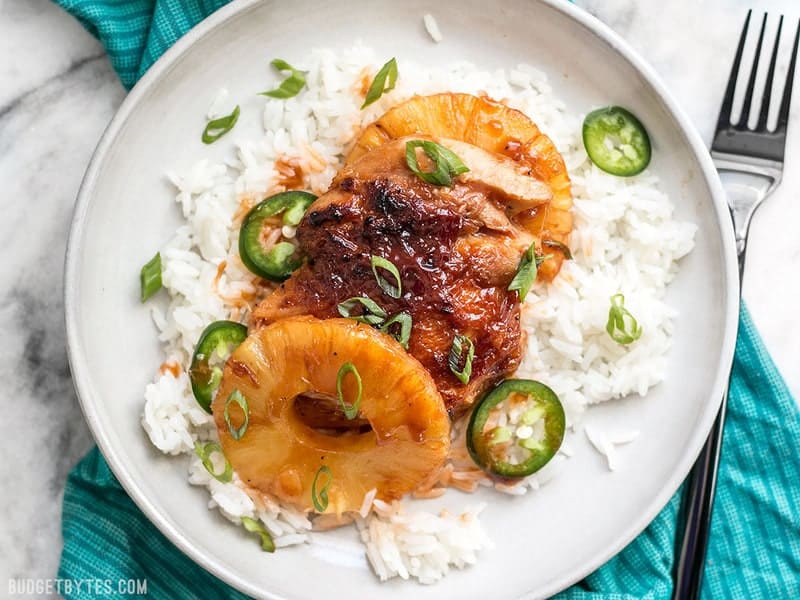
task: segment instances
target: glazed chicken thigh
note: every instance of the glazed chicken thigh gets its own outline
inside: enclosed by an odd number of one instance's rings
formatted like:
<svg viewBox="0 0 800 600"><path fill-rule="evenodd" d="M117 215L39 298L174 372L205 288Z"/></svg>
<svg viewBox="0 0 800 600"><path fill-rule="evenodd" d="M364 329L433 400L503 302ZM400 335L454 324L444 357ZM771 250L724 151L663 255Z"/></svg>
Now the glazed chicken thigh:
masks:
<svg viewBox="0 0 800 600"><path fill-rule="evenodd" d="M534 215L538 206L546 205L552 197L550 188L513 159L455 140L429 138L457 154L470 170L454 179L452 186L429 185L410 170L406 162L406 137L376 148L342 169L328 192L312 203L297 231L297 240L307 262L255 309L254 318L262 326L292 315L309 314L321 319L341 316L337 305L356 296L367 297L377 303L390 317L404 311L413 319L408 351L430 372L451 416L462 414L478 395L516 369L521 356L522 340L518 292L508 291L522 255L534 241L534 235L516 223L518 215ZM451 370L448 360L455 335L467 336L475 344L471 378L464 385ZM399 298L390 297L378 284L371 263L371 256L383 257L397 267L403 287ZM417 154L421 168L431 169L423 152Z"/></svg>

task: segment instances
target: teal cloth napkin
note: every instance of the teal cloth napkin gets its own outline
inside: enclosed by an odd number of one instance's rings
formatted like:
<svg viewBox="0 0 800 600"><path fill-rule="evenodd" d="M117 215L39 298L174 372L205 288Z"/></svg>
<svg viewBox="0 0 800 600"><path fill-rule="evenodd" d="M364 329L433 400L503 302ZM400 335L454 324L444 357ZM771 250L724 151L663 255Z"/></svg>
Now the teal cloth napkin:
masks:
<svg viewBox="0 0 800 600"><path fill-rule="evenodd" d="M722 451L722 461L703 588L703 598L771 599L800 597L800 412L758 336L747 311L743 307L733 369L730 401ZM195 564L172 544L143 515L117 482L99 451L95 447L68 476L63 505L63 549L58 577L67 580L97 579L113 581L147 579L147 596L156 600L180 598L246 598ZM56 0L103 43L124 85L129 88L164 51L200 20L227 2L222 0ZM645 531L608 563L576 585L556 596L560 600L604 600L669 599L672 588L671 575L679 498L678 492ZM93 592L75 588L64 593L67 600L94 598Z"/></svg>

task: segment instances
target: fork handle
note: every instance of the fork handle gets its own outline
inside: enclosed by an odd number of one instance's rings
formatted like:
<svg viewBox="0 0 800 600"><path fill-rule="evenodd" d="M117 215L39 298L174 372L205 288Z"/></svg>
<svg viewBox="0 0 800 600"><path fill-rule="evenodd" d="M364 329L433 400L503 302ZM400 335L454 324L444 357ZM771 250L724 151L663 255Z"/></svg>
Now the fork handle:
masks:
<svg viewBox="0 0 800 600"><path fill-rule="evenodd" d="M688 477L681 505L676 542L676 561L674 567L674 578L673 600L696 600L700 598L705 563L712 519L713 506L717 482L729 390L729 385L724 394L720 408L708 437ZM756 206L747 211L738 211L732 204L731 213L735 233L739 278L739 295L741 296L749 225Z"/></svg>
<svg viewBox="0 0 800 600"><path fill-rule="evenodd" d="M715 420L708 438L688 478L682 504L682 517L678 522L683 524L683 535L679 538L675 568L673 600L694 600L700 598L706 554L708 545L723 434L728 392L726 390L720 410Z"/></svg>

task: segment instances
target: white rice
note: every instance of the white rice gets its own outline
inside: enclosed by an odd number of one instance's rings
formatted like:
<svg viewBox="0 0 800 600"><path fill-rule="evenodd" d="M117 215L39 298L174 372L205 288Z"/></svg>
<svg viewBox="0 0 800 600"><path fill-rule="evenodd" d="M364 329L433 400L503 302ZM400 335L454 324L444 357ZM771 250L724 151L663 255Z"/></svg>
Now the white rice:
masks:
<svg viewBox="0 0 800 600"><path fill-rule="evenodd" d="M238 478L224 485L211 476L193 452L195 441L217 440L214 422L194 401L186 372L195 345L204 327L214 320L244 317L248 307L236 299L256 294L256 281L239 262L234 217L243 197L258 199L281 190L275 166L278 159L291 158L303 169L305 188L321 195L341 165L343 153L362 126L415 93L456 92L485 93L527 113L552 139L564 156L573 183L575 227L570 243L575 260L566 262L552 285L536 285L523 308L523 322L529 341L518 376L543 380L559 395L573 430L588 406L634 393L642 395L663 379L675 312L663 301L666 286L677 272L676 261L692 249L695 226L674 220L672 203L660 190L653 174L624 179L605 174L588 161L580 139L581 115L571 113L554 95L545 74L528 65L490 72L462 62L443 68L428 68L400 60L397 88L363 111L358 90L366 66L373 74L385 59L360 45L337 55L329 50L314 50L296 66L307 71L307 88L291 100L264 100L262 136L243 140L235 128L221 143L234 142L235 151L224 164L202 160L183 173L167 175L177 189L176 199L186 221L161 250L164 285L171 298L166 312L151 309L167 363L176 363L183 372L176 378L167 371L146 387L142 424L154 445L165 454L189 454L189 482L209 489L209 505L237 524L244 517L260 519L279 547L310 542L311 521L303 514L263 497L251 496ZM465 509L456 516L407 511L406 503L387 505L370 493L355 518L370 565L382 581L397 576L432 584L450 570L475 563L478 553L490 545L478 521L479 509ZM605 331L610 295L624 293L626 307L636 316L644 331L641 339L626 348L612 341ZM498 490L519 496L546 483L572 453L569 436L556 459L517 486L495 485ZM609 470L617 466L613 447L628 440L586 428L594 446L607 457ZM224 89L212 100L208 118L226 114L232 102ZM492 482L456 469L452 478L486 486ZM424 25L435 42L442 38L435 21L426 14ZM462 426L456 423L453 438L458 439Z"/></svg>
<svg viewBox="0 0 800 600"><path fill-rule="evenodd" d="M443 37L437 22L434 17L430 14L425 14L423 18L424 25L428 33L434 42L439 43L443 40Z"/></svg>
<svg viewBox="0 0 800 600"><path fill-rule="evenodd" d="M401 501L390 504L375 499L373 516L366 520L357 518L356 523L362 540L366 547L366 555L376 574L383 581L398 576L404 579L415 578L421 583L427 584L434 583L447 574L451 566L461 568L477 563L477 552L492 545L478 522L478 515L486 505L466 509L456 516L443 511L439 514L424 512L407 513Z"/></svg>
<svg viewBox="0 0 800 600"><path fill-rule="evenodd" d="M606 432L588 424L583 428L587 438L595 449L606 458L607 466L609 471L613 471L617 469L618 463L618 456L616 446L631 443L638 437L640 432L637 430L623 431L612 433Z"/></svg>
<svg viewBox="0 0 800 600"><path fill-rule="evenodd" d="M230 104L229 97L230 96L229 91L225 88L221 88L210 105L206 116L208 120L213 120L228 114L233 110L234 106L227 106Z"/></svg>

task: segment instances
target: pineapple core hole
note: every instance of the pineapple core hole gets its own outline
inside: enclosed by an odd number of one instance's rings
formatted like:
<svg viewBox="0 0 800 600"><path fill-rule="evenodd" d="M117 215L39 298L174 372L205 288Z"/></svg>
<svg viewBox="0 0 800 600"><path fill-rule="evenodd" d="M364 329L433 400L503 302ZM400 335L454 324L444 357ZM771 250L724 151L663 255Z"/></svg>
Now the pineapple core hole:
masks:
<svg viewBox="0 0 800 600"><path fill-rule="evenodd" d="M331 436L354 435L359 435L371 432L372 428L369 422L360 415L351 420L346 417L336 397L330 395L313 392L308 392L297 396L294 400L292 407L298 419L306 426L320 433Z"/></svg>

